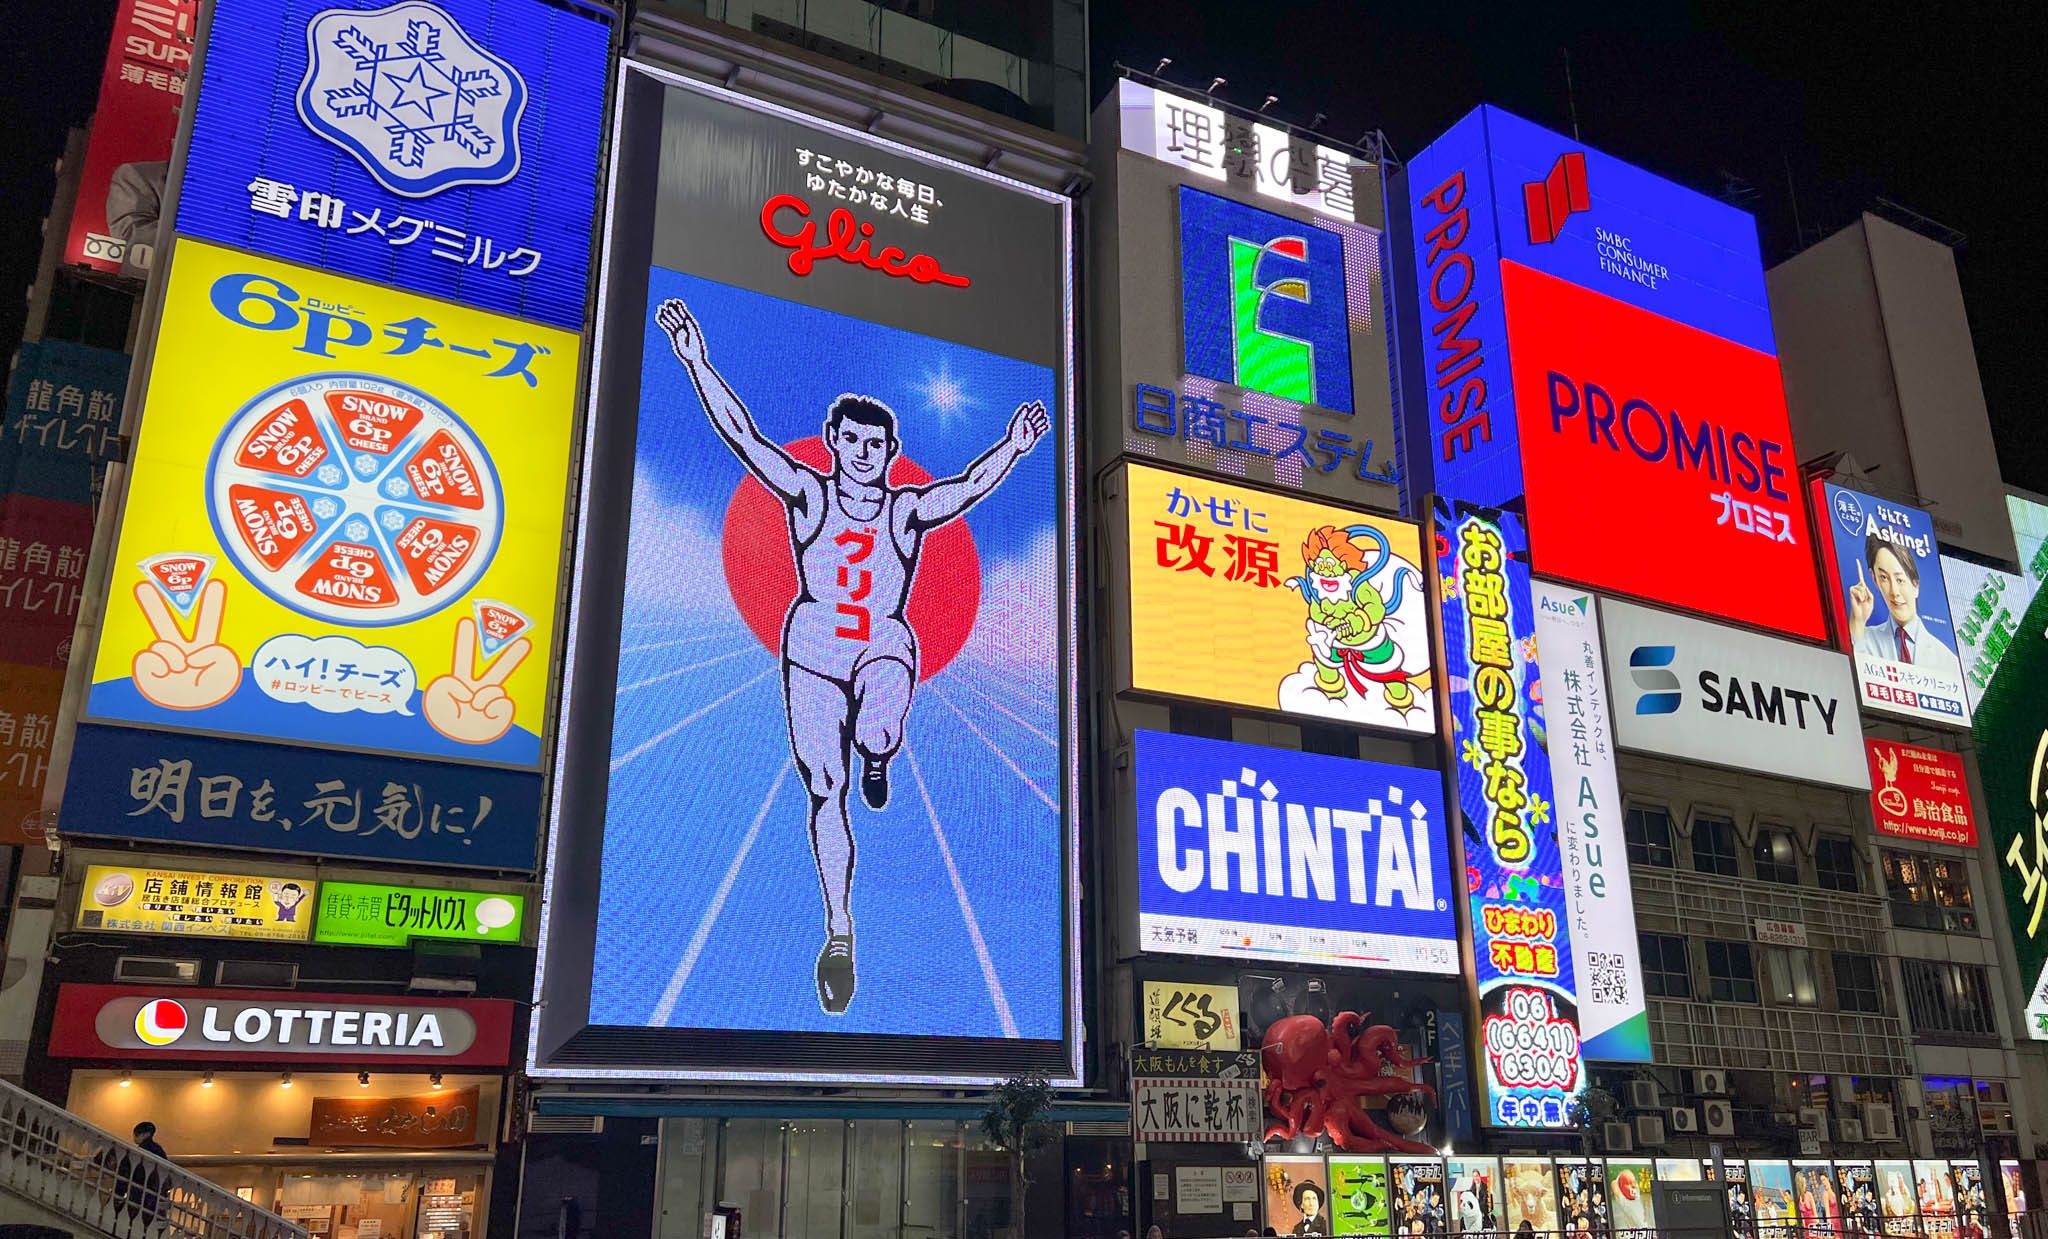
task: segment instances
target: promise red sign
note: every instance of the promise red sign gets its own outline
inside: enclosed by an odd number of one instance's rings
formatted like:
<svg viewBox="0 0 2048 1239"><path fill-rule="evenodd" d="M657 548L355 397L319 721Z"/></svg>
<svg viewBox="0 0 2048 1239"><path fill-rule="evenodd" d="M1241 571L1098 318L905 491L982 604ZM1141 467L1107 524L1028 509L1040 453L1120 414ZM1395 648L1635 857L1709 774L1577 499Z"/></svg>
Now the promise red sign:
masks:
<svg viewBox="0 0 2048 1239"><path fill-rule="evenodd" d="M1894 837L1971 848L1977 847L1978 838L1963 762L1957 754L1874 738L1865 738L1871 775L1873 812L1877 832Z"/></svg>

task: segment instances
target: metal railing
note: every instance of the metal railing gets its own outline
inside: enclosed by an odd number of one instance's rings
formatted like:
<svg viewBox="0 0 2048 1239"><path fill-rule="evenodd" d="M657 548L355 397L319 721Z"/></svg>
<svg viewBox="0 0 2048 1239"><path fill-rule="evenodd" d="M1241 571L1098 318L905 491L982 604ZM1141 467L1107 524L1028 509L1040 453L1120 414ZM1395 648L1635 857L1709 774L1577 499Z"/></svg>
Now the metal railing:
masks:
<svg viewBox="0 0 2048 1239"><path fill-rule="evenodd" d="M0 1081L0 1190L112 1239L308 1239L306 1230L166 1160L154 1156L5 1081Z"/></svg>

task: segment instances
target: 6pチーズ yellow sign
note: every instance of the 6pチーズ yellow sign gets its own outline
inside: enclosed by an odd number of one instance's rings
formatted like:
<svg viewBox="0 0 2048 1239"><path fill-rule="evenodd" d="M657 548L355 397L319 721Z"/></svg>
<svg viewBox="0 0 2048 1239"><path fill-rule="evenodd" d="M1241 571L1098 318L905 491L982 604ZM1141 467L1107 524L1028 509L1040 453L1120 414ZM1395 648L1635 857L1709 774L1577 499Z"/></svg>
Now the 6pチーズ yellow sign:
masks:
<svg viewBox="0 0 2048 1239"><path fill-rule="evenodd" d="M546 704L580 342L574 334L182 239L175 253L127 497L86 717L231 736L536 768Z"/></svg>
<svg viewBox="0 0 2048 1239"><path fill-rule="evenodd" d="M1421 532L1411 523L1261 491L1233 483L1132 464L1126 467L1132 689L1423 734L1436 730L1426 578L1420 564Z"/></svg>

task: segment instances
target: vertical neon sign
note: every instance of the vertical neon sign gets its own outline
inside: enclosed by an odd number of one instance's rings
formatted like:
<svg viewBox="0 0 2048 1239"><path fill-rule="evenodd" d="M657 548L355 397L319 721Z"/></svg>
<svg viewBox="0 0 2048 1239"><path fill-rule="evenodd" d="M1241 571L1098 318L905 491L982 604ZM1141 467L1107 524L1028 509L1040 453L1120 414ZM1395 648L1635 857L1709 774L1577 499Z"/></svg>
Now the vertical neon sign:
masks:
<svg viewBox="0 0 2048 1239"><path fill-rule="evenodd" d="M1454 510L1438 500L1436 529L1459 804L1462 825L1488 1121L1503 1128L1565 1127L1571 1106L1583 1085L1570 931L1534 639L1534 609L1524 529L1516 515L1460 505Z"/></svg>

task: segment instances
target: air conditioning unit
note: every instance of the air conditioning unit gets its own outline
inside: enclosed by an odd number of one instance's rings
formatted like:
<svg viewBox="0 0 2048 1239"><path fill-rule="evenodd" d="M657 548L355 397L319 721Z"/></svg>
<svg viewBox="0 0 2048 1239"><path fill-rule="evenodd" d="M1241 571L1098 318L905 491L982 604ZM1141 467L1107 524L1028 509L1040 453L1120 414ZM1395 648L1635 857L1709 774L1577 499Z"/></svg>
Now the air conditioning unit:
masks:
<svg viewBox="0 0 2048 1239"><path fill-rule="evenodd" d="M1698 1134L1701 1130L1699 1111L1691 1106L1673 1108L1669 1113L1669 1127L1672 1132L1680 1134Z"/></svg>
<svg viewBox="0 0 2048 1239"><path fill-rule="evenodd" d="M1634 1080L1629 1082L1628 1089L1630 1107L1639 1110L1653 1110L1658 1108L1660 1100L1658 1084L1652 1080Z"/></svg>
<svg viewBox="0 0 2048 1239"><path fill-rule="evenodd" d="M1837 1074L1829 1077L1829 1085L1831 1096L1838 1106L1846 1106L1855 1102L1855 1079L1851 1076Z"/></svg>
<svg viewBox="0 0 2048 1239"><path fill-rule="evenodd" d="M1728 1093L1726 1070L1716 1069L1702 1069L1694 1072L1695 1092L1702 1096L1724 1096Z"/></svg>
<svg viewBox="0 0 2048 1239"><path fill-rule="evenodd" d="M1867 1103L1864 1108L1864 1126L1869 1140L1873 1142L1895 1142L1898 1138L1893 1106L1881 1103Z"/></svg>
<svg viewBox="0 0 2048 1239"><path fill-rule="evenodd" d="M1728 1100L1720 1098L1711 1098L1704 1101L1700 1108L1703 1128L1708 1135L1733 1135L1735 1128L1734 1115L1732 1105Z"/></svg>
<svg viewBox="0 0 2048 1239"><path fill-rule="evenodd" d="M1839 1124L1839 1138L1841 1142L1852 1144L1862 1144L1865 1138L1864 1127L1862 1120L1850 1118L1844 1118Z"/></svg>
<svg viewBox="0 0 2048 1239"><path fill-rule="evenodd" d="M1607 1121L1602 1123L1602 1142L1608 1152L1627 1152L1632 1150L1632 1129L1629 1123L1619 1121Z"/></svg>
<svg viewBox="0 0 2048 1239"><path fill-rule="evenodd" d="M1811 1129L1817 1132L1821 1140L1828 1140L1828 1116L1826 1110L1820 1107L1801 1107L1798 1112L1798 1126Z"/></svg>
<svg viewBox="0 0 2048 1239"><path fill-rule="evenodd" d="M1634 1134L1637 1145L1646 1148L1662 1146L1665 1142L1665 1121L1663 1115L1647 1114L1637 1116L1634 1121Z"/></svg>

